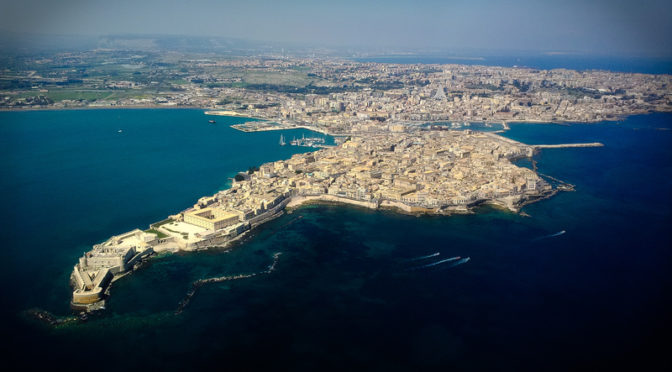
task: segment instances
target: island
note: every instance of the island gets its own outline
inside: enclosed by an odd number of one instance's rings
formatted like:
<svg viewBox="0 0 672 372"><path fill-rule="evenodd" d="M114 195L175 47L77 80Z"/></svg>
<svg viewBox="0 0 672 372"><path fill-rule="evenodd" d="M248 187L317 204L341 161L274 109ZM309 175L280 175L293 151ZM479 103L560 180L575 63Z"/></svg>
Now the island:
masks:
<svg viewBox="0 0 672 372"><path fill-rule="evenodd" d="M320 150L267 164L236 176L231 188L200 199L192 206L155 224L110 238L83 255L72 270L73 308L90 310L103 307L112 282L133 270L152 254L229 245L259 225L305 203L339 203L374 209L387 208L403 213L442 215L471 212L476 205L488 204L513 211L573 186L537 172L534 160L530 169L516 165L515 159L529 158L542 149L564 147L595 147L601 143L527 145L497 135L512 122L553 123L589 123L617 121L628 115L672 111L672 75L600 71L450 64L406 64L363 62L341 55L279 55L271 51L202 54L181 50L146 51L126 48L10 55L0 82L0 110L174 107L202 109L207 116L204 121L216 126L220 116L236 117L233 128L245 132L303 129L334 136L336 147L326 143L319 137L288 140L280 135L279 144L313 147ZM499 132L481 132L455 129L471 128L474 123L487 127L502 126Z"/></svg>
<svg viewBox="0 0 672 372"><path fill-rule="evenodd" d="M285 209L298 207L306 203L338 203L373 209L391 209L402 213L440 215L470 212L475 206L485 203L517 212L525 204L549 197L561 189L571 187L551 177L544 178L531 169L515 165L514 160L532 157L539 149L492 133L467 130L451 130L440 127L421 128L401 125L400 129L349 137L338 146L325 148L313 152L293 155L290 159L267 163L236 176L231 187L210 196L201 197L193 206L152 225L145 231L137 229L108 239L83 255L73 269L71 280L73 286L72 307L81 310L103 309L112 282L130 271L155 252L188 251L227 246L258 226L283 214ZM598 146L602 144L589 143L584 146Z"/></svg>

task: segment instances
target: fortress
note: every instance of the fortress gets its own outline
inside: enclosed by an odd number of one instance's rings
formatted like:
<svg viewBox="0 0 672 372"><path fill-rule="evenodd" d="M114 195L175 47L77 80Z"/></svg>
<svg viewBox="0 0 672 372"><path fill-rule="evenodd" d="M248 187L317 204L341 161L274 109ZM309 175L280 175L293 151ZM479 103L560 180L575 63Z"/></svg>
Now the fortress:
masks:
<svg viewBox="0 0 672 372"><path fill-rule="evenodd" d="M141 260L153 253L152 245L157 241L156 234L151 234L137 229L128 233L110 238L106 242L94 246L93 250L86 253L80 258L71 275L71 281L74 288L72 302L73 308L83 308L87 309L94 305L99 307L105 304L100 302L104 299L105 292L113 278L125 273Z"/></svg>

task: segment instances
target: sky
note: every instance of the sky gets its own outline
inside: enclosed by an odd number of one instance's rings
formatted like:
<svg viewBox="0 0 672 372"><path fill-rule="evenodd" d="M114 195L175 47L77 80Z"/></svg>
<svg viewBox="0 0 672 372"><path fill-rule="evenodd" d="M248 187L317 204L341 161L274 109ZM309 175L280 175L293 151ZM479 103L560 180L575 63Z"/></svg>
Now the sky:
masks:
<svg viewBox="0 0 672 372"><path fill-rule="evenodd" d="M372 0L294 0L240 0L236 1L188 0L0 0L0 30L7 32L88 36L112 34L156 34L212 36L329 47L370 47L395 49L414 48L540 51L547 52L573 52L610 55L657 56L672 57L672 0L566 0L562 1L528 0L495 1L475 0Z"/></svg>

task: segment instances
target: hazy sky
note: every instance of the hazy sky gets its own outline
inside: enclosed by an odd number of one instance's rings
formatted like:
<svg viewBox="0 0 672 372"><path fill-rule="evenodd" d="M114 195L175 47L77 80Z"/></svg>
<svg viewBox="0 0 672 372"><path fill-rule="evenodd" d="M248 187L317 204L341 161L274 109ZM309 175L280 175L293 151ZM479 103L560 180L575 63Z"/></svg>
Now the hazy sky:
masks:
<svg viewBox="0 0 672 372"><path fill-rule="evenodd" d="M328 46L354 46L464 48L510 50L574 51L610 54L672 55L672 0L572 0L556 1L534 0L491 1L477 0L412 1L400 0L333 0L329 1L313 0L240 0L236 1L190 0L0 0L0 28L7 31L59 34L96 35L115 33L139 33L217 36L269 41L305 43Z"/></svg>

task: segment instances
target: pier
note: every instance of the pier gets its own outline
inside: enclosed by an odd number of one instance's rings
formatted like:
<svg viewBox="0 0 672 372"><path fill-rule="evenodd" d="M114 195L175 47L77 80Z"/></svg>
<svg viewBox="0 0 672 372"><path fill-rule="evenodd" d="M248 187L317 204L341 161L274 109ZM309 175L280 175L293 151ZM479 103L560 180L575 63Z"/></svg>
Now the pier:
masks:
<svg viewBox="0 0 672 372"><path fill-rule="evenodd" d="M594 142L590 143L580 143L558 144L550 144L530 145L533 147L538 149L551 148L570 148L593 147L604 147L604 144L603 144L599 142Z"/></svg>
<svg viewBox="0 0 672 372"><path fill-rule="evenodd" d="M273 122L265 121L250 121L240 124L231 125L231 128L233 128L243 132L255 132L266 131L281 130L294 129L288 126Z"/></svg>

